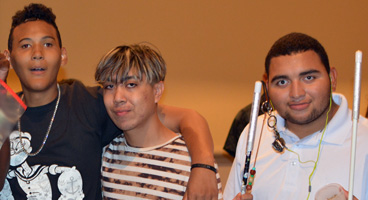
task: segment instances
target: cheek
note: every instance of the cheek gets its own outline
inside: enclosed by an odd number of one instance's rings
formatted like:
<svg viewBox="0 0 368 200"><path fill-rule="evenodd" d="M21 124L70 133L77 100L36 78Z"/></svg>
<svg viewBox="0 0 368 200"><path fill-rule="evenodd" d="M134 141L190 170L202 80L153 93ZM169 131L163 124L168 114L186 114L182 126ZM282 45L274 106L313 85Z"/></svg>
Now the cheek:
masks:
<svg viewBox="0 0 368 200"><path fill-rule="evenodd" d="M109 111L109 109L110 109L113 102L112 103L111 95L109 94L104 94L103 99L106 109Z"/></svg>
<svg viewBox="0 0 368 200"><path fill-rule="evenodd" d="M10 58L10 63L12 67L13 67L15 71L19 71L18 70L20 63L22 63L22 62L18 60L13 57Z"/></svg>
<svg viewBox="0 0 368 200"><path fill-rule="evenodd" d="M52 60L47 61L50 63L48 64L52 64L58 67L61 65L61 54L60 57L55 58Z"/></svg>
<svg viewBox="0 0 368 200"><path fill-rule="evenodd" d="M285 92L280 91L276 89L273 89L269 91L269 96L271 100L271 101L275 102L279 102L278 101L283 99L285 95Z"/></svg>
<svg viewBox="0 0 368 200"><path fill-rule="evenodd" d="M144 97L144 101L148 101L152 99L150 98L149 97L149 96L145 94Z"/></svg>
<svg viewBox="0 0 368 200"><path fill-rule="evenodd" d="M269 96L271 100L273 107L277 110L278 110L283 107L288 100L288 96L289 96L287 92L283 90L270 89L272 90L270 91L269 92Z"/></svg>
<svg viewBox="0 0 368 200"><path fill-rule="evenodd" d="M147 108L147 102L149 102L149 99L147 95L143 95L137 98L135 97L131 97L128 102L128 104L134 105L135 109L139 110L139 112L144 112Z"/></svg>
<svg viewBox="0 0 368 200"><path fill-rule="evenodd" d="M318 99L325 98L331 91L330 84L328 83L322 83L320 84L316 84L315 87L308 88L306 91L307 94L313 98Z"/></svg>

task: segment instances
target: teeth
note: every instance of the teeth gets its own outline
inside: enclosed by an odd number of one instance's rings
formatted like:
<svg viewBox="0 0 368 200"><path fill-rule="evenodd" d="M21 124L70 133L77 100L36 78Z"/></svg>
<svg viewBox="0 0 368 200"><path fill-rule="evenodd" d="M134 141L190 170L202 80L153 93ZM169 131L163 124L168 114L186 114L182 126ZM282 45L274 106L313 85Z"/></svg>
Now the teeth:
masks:
<svg viewBox="0 0 368 200"><path fill-rule="evenodd" d="M31 69L31 71L44 71L44 69L42 68L35 68Z"/></svg>

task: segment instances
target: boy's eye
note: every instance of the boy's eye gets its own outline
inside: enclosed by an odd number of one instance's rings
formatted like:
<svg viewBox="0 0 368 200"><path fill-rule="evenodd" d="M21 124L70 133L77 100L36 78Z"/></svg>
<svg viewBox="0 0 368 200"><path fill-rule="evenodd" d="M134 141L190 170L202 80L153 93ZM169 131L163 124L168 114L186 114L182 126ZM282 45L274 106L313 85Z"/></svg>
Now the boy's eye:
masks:
<svg viewBox="0 0 368 200"><path fill-rule="evenodd" d="M137 84L135 83L128 83L125 85L129 88L133 88L137 86Z"/></svg>
<svg viewBox="0 0 368 200"><path fill-rule="evenodd" d="M287 83L287 81L285 80L281 80L277 81L276 85L281 86L288 84Z"/></svg>
<svg viewBox="0 0 368 200"><path fill-rule="evenodd" d="M105 86L104 84L104 89L107 89L108 90L113 88L115 86L112 84L106 84Z"/></svg>
<svg viewBox="0 0 368 200"><path fill-rule="evenodd" d="M26 49L24 48L28 48L32 45L28 44L25 44L21 45L21 48Z"/></svg>
<svg viewBox="0 0 368 200"><path fill-rule="evenodd" d="M312 80L316 78L313 76L306 76L305 79L308 80Z"/></svg>
<svg viewBox="0 0 368 200"><path fill-rule="evenodd" d="M54 45L51 43L45 43L44 46L47 47L52 47Z"/></svg>

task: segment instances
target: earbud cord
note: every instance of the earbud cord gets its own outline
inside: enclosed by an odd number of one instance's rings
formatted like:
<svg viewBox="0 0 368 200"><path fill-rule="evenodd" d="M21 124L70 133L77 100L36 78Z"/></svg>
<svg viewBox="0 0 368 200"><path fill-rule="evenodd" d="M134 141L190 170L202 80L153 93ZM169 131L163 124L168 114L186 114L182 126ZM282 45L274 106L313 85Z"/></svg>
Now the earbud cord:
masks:
<svg viewBox="0 0 368 200"><path fill-rule="evenodd" d="M315 170L316 170L317 164L319 160L320 154L321 144L327 127L329 116L330 110L331 112L332 102L332 94L331 92L331 96L329 100L330 100L329 109L327 112L327 115L324 129L323 130L319 144L317 158L314 164L314 166L312 172L309 177L309 182L308 195L307 200L309 199L311 191L311 179L314 174Z"/></svg>

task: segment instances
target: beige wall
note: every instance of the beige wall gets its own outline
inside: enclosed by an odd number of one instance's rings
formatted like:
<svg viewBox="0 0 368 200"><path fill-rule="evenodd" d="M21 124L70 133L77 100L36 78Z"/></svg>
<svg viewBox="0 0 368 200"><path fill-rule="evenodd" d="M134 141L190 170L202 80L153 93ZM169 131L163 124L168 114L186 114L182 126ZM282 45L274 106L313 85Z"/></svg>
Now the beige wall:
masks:
<svg viewBox="0 0 368 200"><path fill-rule="evenodd" d="M165 95L161 103L195 109L207 118L214 138L215 151L220 153L233 118L239 109L251 102L254 82L260 79L263 72L264 57L274 41L285 34L294 31L307 33L317 38L325 47L330 57L331 65L337 68L339 74L337 91L346 95L352 107L354 68L354 52L358 49L363 50L363 63L361 113L365 113L368 99L367 87L368 77L368 11L368 1L359 0L351 1L342 0L328 1L249 1L245 0L223 1L190 1L147 1L135 0L130 1L116 0L95 1L77 0L63 0L61 1L40 1L53 8L57 16L57 22L62 35L64 45L68 50L69 64L61 69L61 78L77 78L89 85L95 84L93 77L95 67L99 59L105 52L118 45L147 41L157 46L160 50L168 64L168 71ZM30 1L20 0L13 1L0 0L0 51L7 47L7 39L12 15ZM21 89L12 71L8 82L16 91Z"/></svg>

